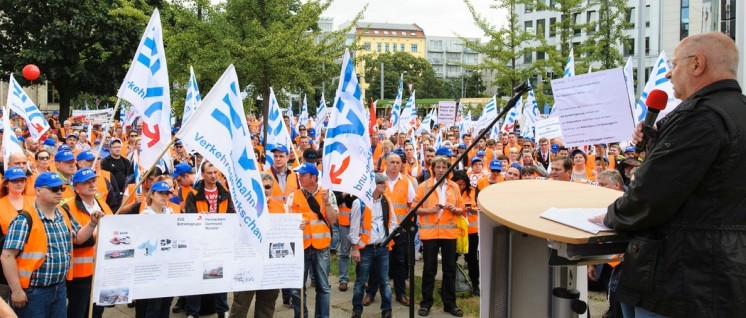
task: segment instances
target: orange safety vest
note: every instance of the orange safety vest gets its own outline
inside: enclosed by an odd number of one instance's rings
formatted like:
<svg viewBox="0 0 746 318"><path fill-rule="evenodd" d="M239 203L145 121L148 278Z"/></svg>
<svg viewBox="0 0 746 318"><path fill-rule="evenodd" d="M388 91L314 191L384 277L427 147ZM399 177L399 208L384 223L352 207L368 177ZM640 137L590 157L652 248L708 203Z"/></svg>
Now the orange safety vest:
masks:
<svg viewBox="0 0 746 318"><path fill-rule="evenodd" d="M27 241L24 245L22 250L17 256L16 261L21 285L24 289L29 288L32 274L41 267L45 260L48 249L47 241L48 239L44 227L43 220L39 217L39 213L35 208L29 212L32 219L32 224ZM66 225L72 232L72 225L70 219L65 211L60 211ZM73 272L68 269L67 280L72 280L73 276ZM70 237L72 247L72 234Z"/></svg>
<svg viewBox="0 0 746 318"><path fill-rule="evenodd" d="M285 205L283 203L276 200L267 200L268 208L269 213L286 213Z"/></svg>
<svg viewBox="0 0 746 318"><path fill-rule="evenodd" d="M422 167L420 166L420 162L416 159L413 164L409 164L411 163L405 161L404 165L403 163L405 174L411 176L415 176L411 173L415 170L416 167L416 173L422 173Z"/></svg>
<svg viewBox="0 0 746 318"><path fill-rule="evenodd" d="M463 205L462 208L465 209L467 204L471 204L471 208L477 208L476 201L476 191L473 186L467 193L461 193L461 197ZM468 234L478 233L478 213L474 212L475 213L467 213L468 227Z"/></svg>
<svg viewBox="0 0 746 318"><path fill-rule="evenodd" d="M377 163L379 159L382 155L383 150L383 146L379 143L375 148L372 154L372 158L374 163Z"/></svg>
<svg viewBox="0 0 746 318"><path fill-rule="evenodd" d="M393 208L394 214L397 218L397 223L401 224L405 215L409 212L408 199L409 190L410 184L410 180L400 174L400 178L396 182L394 185L393 190L390 190L388 184L387 185L384 191L384 195L386 196Z"/></svg>
<svg viewBox="0 0 746 318"><path fill-rule="evenodd" d="M206 200L195 200L195 204L197 213L209 213L209 202ZM228 209L228 203L230 200L230 198L218 202L217 213L227 213ZM197 193L197 189L192 189L191 193L196 197ZM175 211L174 209L174 213L176 213Z"/></svg>
<svg viewBox="0 0 746 318"><path fill-rule="evenodd" d="M302 190L298 189L293 193L292 210L293 213L302 213L304 220L309 222L303 230L304 248L312 247L319 250L329 247L331 243L331 231L325 220L319 219L317 213L312 211ZM320 187L314 197L319 204L322 216L326 219L326 203L322 199L322 194L325 190Z"/></svg>
<svg viewBox="0 0 746 318"><path fill-rule="evenodd" d="M272 197L268 198L268 202L271 201L276 201L275 205L278 203L284 205L286 200L290 193L293 193L300 188L296 173L290 169L287 169L286 178L287 178L284 192L280 187L277 175L273 167L270 167L270 171L273 175L275 179L275 185L272 190Z"/></svg>
<svg viewBox="0 0 746 318"><path fill-rule="evenodd" d="M13 206L10 201L8 196L4 196L6 197L0 198L0 227L4 235L8 235L8 229L11 222L18 214L17 210ZM30 213L35 210L33 197L23 196L23 206L22 210L24 210Z"/></svg>
<svg viewBox="0 0 746 318"><path fill-rule="evenodd" d="M370 239L370 234L372 230L372 211L370 207L364 205L361 200L360 202L361 206L364 206L364 210L362 212L361 224L360 229L360 240L358 244L359 249L363 249L367 246ZM382 201L381 199L382 209L384 203L388 203L389 217L383 222L389 222L385 224L390 224L393 216L391 204L385 199L385 195L382 195ZM392 250L394 243L392 239L388 244L388 251ZM389 229L390 231L394 229Z"/></svg>
<svg viewBox="0 0 746 318"><path fill-rule="evenodd" d="M482 190L491 184L489 180L489 176L487 175L485 175L477 181L477 189ZM504 180L504 178L501 173L498 177L497 183L505 181Z"/></svg>
<svg viewBox="0 0 746 318"><path fill-rule="evenodd" d="M89 277L93 275L94 268L95 246L73 246L72 268L73 278ZM66 204L73 218L75 218L78 223L84 226L90 222L91 218L89 212L79 209L76 199L70 204ZM101 200L95 199L103 211L107 215L113 215L112 211L106 203Z"/></svg>
<svg viewBox="0 0 746 318"><path fill-rule="evenodd" d="M351 208L346 206L347 205L339 205L338 224L341 226L350 226L350 224Z"/></svg>
<svg viewBox="0 0 746 318"><path fill-rule="evenodd" d="M445 239L457 239L458 231L455 221L455 217L451 212L444 209L441 213L422 215L419 216L420 231L420 240ZM445 203L458 207L462 207L460 193L458 185L454 181L447 180L446 198ZM420 201L428 190L433 187L435 180L431 178L418 186L416 193L415 201ZM440 202L439 197L439 193L436 189L428 198L422 206L424 208L431 208Z"/></svg>

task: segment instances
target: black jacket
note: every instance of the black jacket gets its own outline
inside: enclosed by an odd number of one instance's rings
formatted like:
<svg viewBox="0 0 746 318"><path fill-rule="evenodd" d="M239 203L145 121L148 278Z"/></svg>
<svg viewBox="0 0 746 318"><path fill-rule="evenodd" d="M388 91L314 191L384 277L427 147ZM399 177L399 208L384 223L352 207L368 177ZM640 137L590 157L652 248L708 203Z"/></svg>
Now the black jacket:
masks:
<svg viewBox="0 0 746 318"><path fill-rule="evenodd" d="M652 136L649 154L636 173L627 193L609 207L605 223L616 230L629 232L632 238L625 254L624 268L617 291L619 301L634 306L639 306L660 314L675 317L738 317L746 314L746 98L735 80L723 80L703 88L682 102L678 107L659 122L657 136Z"/></svg>
<svg viewBox="0 0 746 318"><path fill-rule="evenodd" d="M204 180L199 180L191 192L187 196L185 200L184 213L198 213L196 201L207 201L204 190ZM227 200L227 204L225 213L236 213L229 191L225 189L221 183L217 183L218 196L217 201L218 209L220 209L221 203Z"/></svg>

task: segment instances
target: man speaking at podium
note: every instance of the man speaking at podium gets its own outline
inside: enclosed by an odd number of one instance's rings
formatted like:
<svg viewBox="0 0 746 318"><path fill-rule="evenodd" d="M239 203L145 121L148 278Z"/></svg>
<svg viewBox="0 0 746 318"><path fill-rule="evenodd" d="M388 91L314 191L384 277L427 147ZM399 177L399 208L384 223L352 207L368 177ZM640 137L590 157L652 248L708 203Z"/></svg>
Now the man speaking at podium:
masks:
<svg viewBox="0 0 746 318"><path fill-rule="evenodd" d="M677 45L666 75L673 85L674 95L683 101L678 107L658 122L655 130L647 130L644 137L649 139L648 155L637 172L628 192L609 207L604 223L617 231L629 234L630 240L624 258L624 268L617 290L619 301L635 307L636 317L742 317L746 310L746 100L736 79L738 52L733 40L721 33L712 32L688 36ZM643 137L642 125L638 125L633 136L638 146Z"/></svg>

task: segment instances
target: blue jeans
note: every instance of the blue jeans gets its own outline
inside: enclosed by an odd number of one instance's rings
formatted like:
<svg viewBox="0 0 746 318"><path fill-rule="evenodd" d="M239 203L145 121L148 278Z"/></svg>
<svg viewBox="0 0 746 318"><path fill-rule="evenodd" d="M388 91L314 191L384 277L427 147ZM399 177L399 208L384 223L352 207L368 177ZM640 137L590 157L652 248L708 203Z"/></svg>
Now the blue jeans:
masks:
<svg viewBox="0 0 746 318"><path fill-rule="evenodd" d="M333 228L331 229L332 233L332 240L331 244L329 248L332 250L338 250L339 245L340 241L340 237L341 233L339 231L339 226L338 222L336 222L330 226Z"/></svg>
<svg viewBox="0 0 746 318"><path fill-rule="evenodd" d="M338 261L338 269L339 283L347 283L349 280L348 272L348 268L350 263L350 255L351 243L349 239L349 226L338 225L339 232L339 238Z"/></svg>
<svg viewBox="0 0 746 318"><path fill-rule="evenodd" d="M406 286L406 280L408 279L409 267L407 247L407 234L401 234L393 238L394 243L393 247L389 254L388 278L389 276L394 282L394 294L398 297L407 295ZM368 280L368 286L365 293L372 298L375 298L377 291L377 287L379 284L377 276L371 275ZM377 271L377 270L374 264L372 271Z"/></svg>
<svg viewBox="0 0 746 318"><path fill-rule="evenodd" d="M315 309L315 313L314 317L319 318L326 318L330 317L330 287L329 280L330 256L328 248L320 250L309 247L304 250L304 275L303 284L305 287L309 269L312 270L316 279L316 285L315 289L316 293ZM301 318L300 297L300 290L294 288L293 294L294 318ZM303 309L303 317L308 317L308 313L305 290L302 298L304 299Z"/></svg>
<svg viewBox="0 0 746 318"><path fill-rule="evenodd" d="M199 313L201 308L202 299L202 295L191 295L186 297L185 308L185 312L187 316L191 315L195 317L199 317ZM227 293L217 293L213 295L215 299L215 308L217 313L224 313L228 311Z"/></svg>
<svg viewBox="0 0 746 318"><path fill-rule="evenodd" d="M391 289L388 278L389 266L389 252L387 247L378 247L368 246L360 251L360 261L356 268L356 279L353 291L353 311L362 314L363 310L362 302L365 291L365 284L369 276L376 276L379 285L378 288L381 293L381 312L392 312L391 301Z"/></svg>
<svg viewBox="0 0 746 318"><path fill-rule="evenodd" d="M24 290L28 301L24 307L20 308L12 307L19 318L47 318L66 317L67 313L66 304L66 286L64 282L45 287L30 287Z"/></svg>

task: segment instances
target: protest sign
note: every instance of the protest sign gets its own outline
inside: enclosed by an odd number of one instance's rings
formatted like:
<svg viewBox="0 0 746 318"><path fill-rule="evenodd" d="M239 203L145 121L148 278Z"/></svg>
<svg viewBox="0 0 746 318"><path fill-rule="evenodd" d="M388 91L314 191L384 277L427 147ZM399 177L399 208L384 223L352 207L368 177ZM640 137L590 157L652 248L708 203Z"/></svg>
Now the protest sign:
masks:
<svg viewBox="0 0 746 318"><path fill-rule="evenodd" d="M457 109L457 103L454 101L439 101L438 110L438 123L441 125L454 125L455 121Z"/></svg>
<svg viewBox="0 0 746 318"><path fill-rule="evenodd" d="M562 131L560 126L559 117L551 117L546 119L540 120L535 123L535 130L536 140L543 138L551 139L554 138L562 137Z"/></svg>
<svg viewBox="0 0 746 318"><path fill-rule="evenodd" d="M552 88L555 99L556 112L559 119L566 147L580 146L611 142L628 139L634 128L633 115L628 96L622 67L576 76L552 80Z"/></svg>
<svg viewBox="0 0 746 318"><path fill-rule="evenodd" d="M298 227L302 220L302 214L269 214L273 224L262 245L250 244L247 232L240 229L238 214L178 214L174 215L113 215L105 217L100 224L94 278L93 301L100 305L110 305L130 302L136 299L217 293L221 292L286 288L300 288L302 284L304 260L302 232Z"/></svg>

